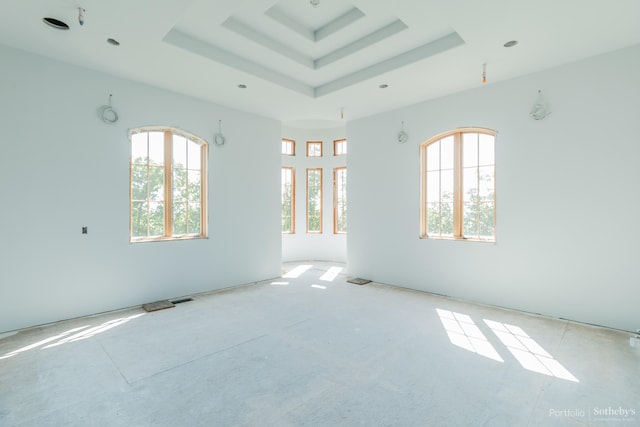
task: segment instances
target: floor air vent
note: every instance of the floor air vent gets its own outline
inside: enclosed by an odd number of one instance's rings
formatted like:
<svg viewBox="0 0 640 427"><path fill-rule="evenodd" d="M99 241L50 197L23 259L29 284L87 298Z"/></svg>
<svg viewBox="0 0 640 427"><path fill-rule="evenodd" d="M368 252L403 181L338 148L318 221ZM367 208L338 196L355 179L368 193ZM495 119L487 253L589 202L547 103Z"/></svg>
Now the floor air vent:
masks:
<svg viewBox="0 0 640 427"><path fill-rule="evenodd" d="M142 307L145 311L149 312L161 310L175 307L174 303L164 300L162 301L158 301L151 303L143 304Z"/></svg>
<svg viewBox="0 0 640 427"><path fill-rule="evenodd" d="M360 278L353 278L346 281L349 283L350 283L358 285L363 285L371 282L371 280Z"/></svg>
<svg viewBox="0 0 640 427"><path fill-rule="evenodd" d="M193 301L193 298L187 297L186 298L182 298L171 301L171 303L175 304L179 304L187 302Z"/></svg>

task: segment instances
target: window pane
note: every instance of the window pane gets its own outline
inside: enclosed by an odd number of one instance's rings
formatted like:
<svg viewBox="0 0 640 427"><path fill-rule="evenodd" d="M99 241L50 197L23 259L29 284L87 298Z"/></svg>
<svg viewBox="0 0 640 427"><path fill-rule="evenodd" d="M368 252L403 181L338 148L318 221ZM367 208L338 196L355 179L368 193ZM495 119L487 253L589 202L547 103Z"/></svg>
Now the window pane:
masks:
<svg viewBox="0 0 640 427"><path fill-rule="evenodd" d="M174 200L173 211L173 235L183 235L187 233L187 206L186 202L176 203Z"/></svg>
<svg viewBox="0 0 640 427"><path fill-rule="evenodd" d="M149 198L152 200L160 201L164 200L164 168L161 166L151 166L148 168L149 172Z"/></svg>
<svg viewBox="0 0 640 427"><path fill-rule="evenodd" d="M430 236L440 236L440 204L436 202L433 203L429 203L427 207L427 234Z"/></svg>
<svg viewBox="0 0 640 427"><path fill-rule="evenodd" d="M346 233L347 201L346 186L347 172L346 168L337 168L335 171L335 186L334 190L336 195L335 200L336 205L335 206L335 231L338 233Z"/></svg>
<svg viewBox="0 0 640 427"><path fill-rule="evenodd" d="M314 169L312 170L307 170L307 230L310 232L321 232L321 216L322 204L321 181L322 174L320 169Z"/></svg>
<svg viewBox="0 0 640 427"><path fill-rule="evenodd" d="M495 239L495 229L494 225L495 221L495 206L493 202L484 202L479 204L479 222L480 238L489 239Z"/></svg>
<svg viewBox="0 0 640 427"><path fill-rule="evenodd" d="M307 148L308 156L322 156L322 143L320 142L312 142L314 143L309 143L307 144Z"/></svg>
<svg viewBox="0 0 640 427"><path fill-rule="evenodd" d="M294 193L293 192L293 168L282 168L281 173L281 202L282 232L291 233L294 231L293 226Z"/></svg>
<svg viewBox="0 0 640 427"><path fill-rule="evenodd" d="M478 237L478 205L476 201L471 201L463 204L463 235L466 237Z"/></svg>
<svg viewBox="0 0 640 427"><path fill-rule="evenodd" d="M188 141L188 168L192 170L201 170L201 146L196 143L192 141Z"/></svg>
<svg viewBox="0 0 640 427"><path fill-rule="evenodd" d="M495 165L495 139L493 135L480 134L479 143L479 163L481 166L486 165Z"/></svg>
<svg viewBox="0 0 640 427"><path fill-rule="evenodd" d="M181 202L187 200L187 170L180 168L173 168L173 183L172 181L173 188L173 200L177 202Z"/></svg>
<svg viewBox="0 0 640 427"><path fill-rule="evenodd" d="M453 236L453 203L441 203L441 234L444 236Z"/></svg>
<svg viewBox="0 0 640 427"><path fill-rule="evenodd" d="M189 204L188 209L188 233L193 235L197 234L201 234L201 215L200 211L201 205L198 203L192 203L194 204Z"/></svg>
<svg viewBox="0 0 640 427"><path fill-rule="evenodd" d="M427 171L432 171L440 169L440 142L436 142L431 144L427 147Z"/></svg>
<svg viewBox="0 0 640 427"><path fill-rule="evenodd" d="M178 135L173 135L173 163L174 167L178 167L185 168L187 167L187 147L186 149L187 142L186 138Z"/></svg>
<svg viewBox="0 0 640 427"><path fill-rule="evenodd" d="M133 134L131 136L131 159L133 163L146 164L148 158L147 135L146 131L141 133Z"/></svg>
<svg viewBox="0 0 640 427"><path fill-rule="evenodd" d="M463 145L462 149L463 155L463 167L478 166L478 133L466 133L462 135L463 139Z"/></svg>
<svg viewBox="0 0 640 427"><path fill-rule="evenodd" d="M449 136L441 140L441 169L453 169L454 165L454 136Z"/></svg>
<svg viewBox="0 0 640 427"><path fill-rule="evenodd" d="M164 165L164 132L149 132L149 159L150 163L157 165Z"/></svg>
<svg viewBox="0 0 640 427"><path fill-rule="evenodd" d="M427 190L427 202L440 202L440 171L432 171L427 173L427 181L426 183L427 187L426 192Z"/></svg>
<svg viewBox="0 0 640 427"><path fill-rule="evenodd" d="M201 174L199 171L195 171L189 170L188 173L188 200L191 202L200 202L201 198Z"/></svg>
<svg viewBox="0 0 640 427"><path fill-rule="evenodd" d="M441 202L452 202L454 195L454 174L453 170L447 170L441 172L440 180L441 192Z"/></svg>
<svg viewBox="0 0 640 427"><path fill-rule="evenodd" d="M479 197L484 201L494 201L495 189L494 167L492 166L479 167Z"/></svg>
<svg viewBox="0 0 640 427"><path fill-rule="evenodd" d="M155 237L164 235L164 203L160 202L150 202L149 207L149 236Z"/></svg>
<svg viewBox="0 0 640 427"><path fill-rule="evenodd" d="M143 165L132 165L131 170L131 196L132 200L146 200L148 196L148 178L147 174L148 170L148 167Z"/></svg>
<svg viewBox="0 0 640 427"><path fill-rule="evenodd" d="M148 232L148 204L145 200L140 202L132 202L131 207L131 227L132 237L146 237Z"/></svg>
<svg viewBox="0 0 640 427"><path fill-rule="evenodd" d="M465 168L463 171L463 192L462 196L464 202L469 202L477 200L478 194L478 169L474 167L469 168Z"/></svg>

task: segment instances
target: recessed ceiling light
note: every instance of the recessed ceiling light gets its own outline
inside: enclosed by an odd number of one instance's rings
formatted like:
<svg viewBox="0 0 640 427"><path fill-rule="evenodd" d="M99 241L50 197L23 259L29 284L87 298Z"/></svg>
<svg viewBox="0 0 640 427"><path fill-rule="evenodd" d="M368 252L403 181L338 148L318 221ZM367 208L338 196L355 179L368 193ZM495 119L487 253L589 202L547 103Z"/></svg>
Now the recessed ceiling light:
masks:
<svg viewBox="0 0 640 427"><path fill-rule="evenodd" d="M246 89L247 87L247 85L243 84L239 84L237 87L241 89Z"/></svg>
<svg viewBox="0 0 640 427"><path fill-rule="evenodd" d="M69 30L69 25L64 22L54 18L46 17L42 19L44 23L54 28L61 30Z"/></svg>
<svg viewBox="0 0 640 427"><path fill-rule="evenodd" d="M379 88L384 89L388 88L388 84L381 84L380 83Z"/></svg>
<svg viewBox="0 0 640 427"><path fill-rule="evenodd" d="M503 46L507 48L515 46L519 43L518 42L517 40L513 40L506 42Z"/></svg>
<svg viewBox="0 0 640 427"><path fill-rule="evenodd" d="M119 46L120 44L121 43L116 40L112 38L108 38L107 40L107 44L108 43L115 46Z"/></svg>

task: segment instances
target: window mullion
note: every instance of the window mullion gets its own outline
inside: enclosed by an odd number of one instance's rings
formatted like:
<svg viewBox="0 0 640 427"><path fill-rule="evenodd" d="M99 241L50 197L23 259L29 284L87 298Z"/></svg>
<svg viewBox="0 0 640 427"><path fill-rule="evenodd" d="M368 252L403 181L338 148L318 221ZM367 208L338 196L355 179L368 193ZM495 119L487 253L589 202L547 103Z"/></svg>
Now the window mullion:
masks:
<svg viewBox="0 0 640 427"><path fill-rule="evenodd" d="M453 232L455 238L462 238L462 223L463 201L462 159L461 134L458 133L454 135L454 200L453 215L454 217Z"/></svg>
<svg viewBox="0 0 640 427"><path fill-rule="evenodd" d="M164 134L164 225L165 231L164 233L165 237L171 237L173 234L172 200L172 131L165 131Z"/></svg>

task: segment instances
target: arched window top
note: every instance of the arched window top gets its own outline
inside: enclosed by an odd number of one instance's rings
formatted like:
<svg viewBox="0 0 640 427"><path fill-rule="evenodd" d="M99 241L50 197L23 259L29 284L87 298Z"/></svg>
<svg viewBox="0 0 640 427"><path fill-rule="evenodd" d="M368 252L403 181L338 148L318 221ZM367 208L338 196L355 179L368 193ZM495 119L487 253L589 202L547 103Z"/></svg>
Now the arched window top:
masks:
<svg viewBox="0 0 640 427"><path fill-rule="evenodd" d="M447 137L452 136L456 134L469 133L484 134L493 136L495 138L497 132L494 130L486 128L474 127L463 127L443 132L430 138L421 144L421 146L427 146L431 144Z"/></svg>
<svg viewBox="0 0 640 427"><path fill-rule="evenodd" d="M496 198L495 193L495 131L489 129L467 127L444 132L429 139L420 145L421 165L421 194L420 237L427 238L462 239L467 240L495 241Z"/></svg>
<svg viewBox="0 0 640 427"><path fill-rule="evenodd" d="M172 127L166 126L160 126L154 125L152 126L146 126L130 129L129 132L130 138L136 134L150 132L170 132L175 135L181 136L201 146L204 145L208 145L208 143L205 139L198 136L192 133L179 128Z"/></svg>

